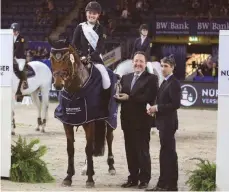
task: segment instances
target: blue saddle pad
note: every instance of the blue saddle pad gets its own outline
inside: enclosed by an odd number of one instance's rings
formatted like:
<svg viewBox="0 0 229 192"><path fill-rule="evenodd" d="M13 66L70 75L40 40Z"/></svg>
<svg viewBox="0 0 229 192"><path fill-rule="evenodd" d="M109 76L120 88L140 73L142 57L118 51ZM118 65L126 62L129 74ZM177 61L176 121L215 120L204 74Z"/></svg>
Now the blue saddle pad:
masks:
<svg viewBox="0 0 229 192"><path fill-rule="evenodd" d="M87 82L84 86L80 91L76 93L71 95L65 90L61 91L59 95L59 104L56 109L54 113L55 118L59 119L63 123L72 125L79 126L91 121L98 120L105 120L114 130L117 126L117 114L118 106L113 96L115 93L115 84L117 80L116 77L111 70L107 69L109 75L111 79L111 93L109 105L109 113L107 114L104 108L104 103L102 94L103 94L102 82L102 78L100 73L97 68L93 66L91 69L90 76Z"/></svg>

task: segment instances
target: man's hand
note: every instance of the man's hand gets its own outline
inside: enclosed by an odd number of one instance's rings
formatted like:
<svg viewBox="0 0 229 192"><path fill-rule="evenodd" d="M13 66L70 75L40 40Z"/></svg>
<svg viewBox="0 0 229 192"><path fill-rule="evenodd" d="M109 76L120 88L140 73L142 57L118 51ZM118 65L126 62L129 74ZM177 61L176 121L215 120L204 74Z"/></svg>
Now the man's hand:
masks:
<svg viewBox="0 0 229 192"><path fill-rule="evenodd" d="M128 95L124 93L120 93L120 94L113 96L117 99L123 101L125 101L129 99L129 95Z"/></svg>
<svg viewBox="0 0 229 192"><path fill-rule="evenodd" d="M152 115L152 114L157 112L157 106L155 104L153 107L152 105L149 109L148 107L147 113L150 115Z"/></svg>

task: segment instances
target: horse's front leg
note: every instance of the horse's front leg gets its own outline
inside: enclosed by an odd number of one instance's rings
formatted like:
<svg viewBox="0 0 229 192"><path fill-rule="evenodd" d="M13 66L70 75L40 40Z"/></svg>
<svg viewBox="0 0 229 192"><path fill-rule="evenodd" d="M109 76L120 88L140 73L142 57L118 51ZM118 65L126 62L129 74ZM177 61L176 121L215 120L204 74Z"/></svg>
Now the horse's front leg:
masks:
<svg viewBox="0 0 229 192"><path fill-rule="evenodd" d="M94 122L90 122L92 123L88 123L83 126L85 131L86 137L86 146L85 150L87 159L87 169L86 174L88 177L87 181L86 182L86 187L94 187L95 182L94 182L93 178L94 172L93 159L93 155L94 145L93 147L94 139Z"/></svg>
<svg viewBox="0 0 229 192"><path fill-rule="evenodd" d="M67 140L67 148L68 158L68 162L67 177L64 179L62 184L66 186L71 186L72 182L72 177L75 173L74 162L74 133L73 126L68 125L64 124L64 127Z"/></svg>
<svg viewBox="0 0 229 192"><path fill-rule="evenodd" d="M114 136L113 135L113 130L107 123L107 133L106 137L108 148L108 155L107 162L109 167L108 172L109 170L110 175L115 175L116 173L116 171L114 167L114 156L112 150L112 145Z"/></svg>

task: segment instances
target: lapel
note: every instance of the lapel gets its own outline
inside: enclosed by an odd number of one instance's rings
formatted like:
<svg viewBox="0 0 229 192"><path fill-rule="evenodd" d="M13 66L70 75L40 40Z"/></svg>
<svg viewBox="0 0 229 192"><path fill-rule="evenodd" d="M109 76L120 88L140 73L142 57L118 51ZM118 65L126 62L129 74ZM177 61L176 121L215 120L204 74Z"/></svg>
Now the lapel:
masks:
<svg viewBox="0 0 229 192"><path fill-rule="evenodd" d="M16 39L14 43L18 43L17 40L18 42L20 38L20 34L19 34Z"/></svg>
<svg viewBox="0 0 229 192"><path fill-rule="evenodd" d="M132 74L128 75L127 79L127 83L126 81L128 88L128 94L130 94L131 90L131 83L134 76L134 73L130 73Z"/></svg>
<svg viewBox="0 0 229 192"><path fill-rule="evenodd" d="M138 38L137 41L137 47L141 47L141 38Z"/></svg>
<svg viewBox="0 0 229 192"><path fill-rule="evenodd" d="M165 88L169 85L173 78L173 74L172 76L170 76L168 80L166 82L160 86L159 90L159 94L161 94Z"/></svg>
<svg viewBox="0 0 229 192"><path fill-rule="evenodd" d="M131 94L134 94L138 89L141 84L141 79L145 77L144 76L148 73L145 71L144 71L139 78L138 78L133 87L132 90L130 90ZM131 88L131 83L134 75L133 73L129 86L129 88Z"/></svg>
<svg viewBox="0 0 229 192"><path fill-rule="evenodd" d="M146 37L141 45L142 47L145 46L146 42L147 44L148 37Z"/></svg>

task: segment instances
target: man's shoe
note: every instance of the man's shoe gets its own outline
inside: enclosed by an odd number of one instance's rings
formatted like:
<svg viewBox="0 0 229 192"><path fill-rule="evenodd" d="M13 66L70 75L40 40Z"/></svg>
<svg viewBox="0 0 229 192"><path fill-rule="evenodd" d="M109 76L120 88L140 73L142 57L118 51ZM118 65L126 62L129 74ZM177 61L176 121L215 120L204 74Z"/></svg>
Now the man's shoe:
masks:
<svg viewBox="0 0 229 192"><path fill-rule="evenodd" d="M141 182L138 186L139 189L144 189L148 187L148 183L146 182Z"/></svg>
<svg viewBox="0 0 229 192"><path fill-rule="evenodd" d="M167 191L178 191L178 188L176 187L169 187L168 186Z"/></svg>
<svg viewBox="0 0 229 192"><path fill-rule="evenodd" d="M123 188L128 188L138 186L138 182L136 181L128 181L120 186Z"/></svg>
<svg viewBox="0 0 229 192"><path fill-rule="evenodd" d="M157 186L154 187L150 189L146 189L145 191L169 191L165 188L161 188Z"/></svg>

